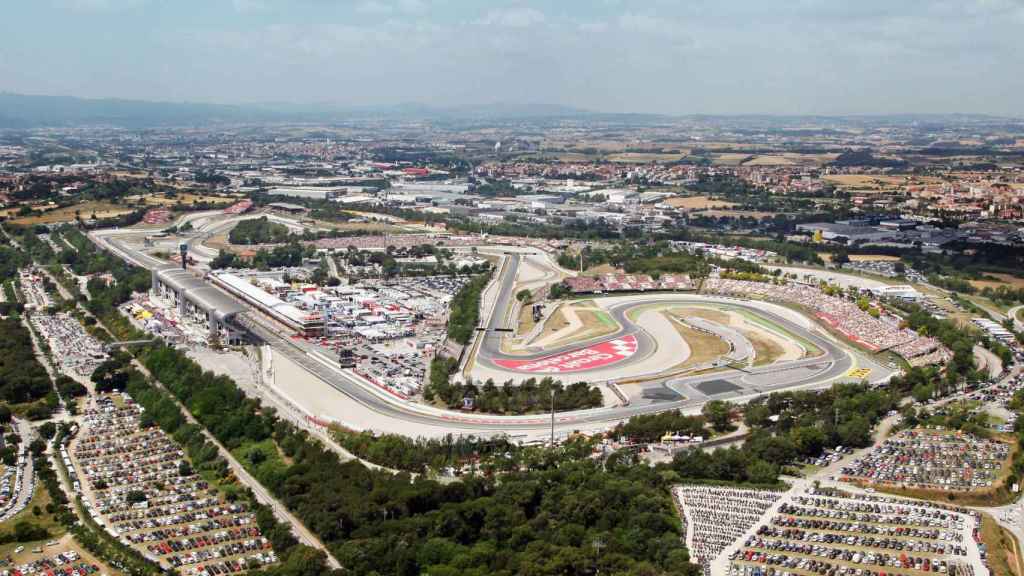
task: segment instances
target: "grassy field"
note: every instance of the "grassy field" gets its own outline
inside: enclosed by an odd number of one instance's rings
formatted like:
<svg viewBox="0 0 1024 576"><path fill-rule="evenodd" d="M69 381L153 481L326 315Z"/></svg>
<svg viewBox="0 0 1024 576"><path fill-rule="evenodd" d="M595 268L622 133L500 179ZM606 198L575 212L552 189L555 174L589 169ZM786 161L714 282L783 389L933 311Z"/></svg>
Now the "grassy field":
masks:
<svg viewBox="0 0 1024 576"><path fill-rule="evenodd" d="M899 175L849 174L823 175L822 180L834 183L839 187L864 192L880 192L898 189L905 185L927 185L941 183L941 179L935 177Z"/></svg>
<svg viewBox="0 0 1024 576"><path fill-rule="evenodd" d="M603 264L589 268L584 271L584 275L598 275L612 273L621 273L624 271L622 269L618 269L609 264Z"/></svg>
<svg viewBox="0 0 1024 576"><path fill-rule="evenodd" d="M26 508L10 519L0 524L0 532L8 533L13 531L15 525L22 521L27 521L36 526L43 527L49 532L49 536L46 540L55 539L65 534L66 530L64 526L58 522L55 516L46 512L46 506L52 502L49 494L41 483L37 483L33 497ZM33 511L37 506L41 514L37 515Z"/></svg>
<svg viewBox="0 0 1024 576"><path fill-rule="evenodd" d="M750 331L744 333L753 347L755 354L754 366L768 365L772 363L785 354L785 350L775 341L756 332Z"/></svg>
<svg viewBox="0 0 1024 576"><path fill-rule="evenodd" d="M1020 545L1015 536L1003 528L988 514L982 514L981 537L988 550L990 566L993 574L1024 576L1024 570L1021 563Z"/></svg>
<svg viewBox="0 0 1024 576"><path fill-rule="evenodd" d="M693 196L691 197L682 197L670 198L664 201L672 207L690 210L704 210L716 208L720 208L727 209L735 206L738 204L722 200L713 200L706 196Z"/></svg>
<svg viewBox="0 0 1024 576"><path fill-rule="evenodd" d="M618 329L618 325L606 312L589 307L584 307L583 303L573 304L574 312L583 326L571 334L548 344L550 346L558 346L578 341L585 341L612 334Z"/></svg>
<svg viewBox="0 0 1024 576"><path fill-rule="evenodd" d="M526 305L521 307L517 324L516 335L522 335L526 334L534 328L536 324L533 319L532 306Z"/></svg>
<svg viewBox="0 0 1024 576"><path fill-rule="evenodd" d="M18 565L36 561L46 557L53 558L56 554L72 550L81 555L81 561L101 567L101 572L110 576L120 576L123 572L111 568L77 543L71 534L65 534L63 537L52 539L58 543L52 546L47 545L47 541L27 544L12 543L0 545L0 558L9 559L13 565ZM20 546L24 546L24 550L19 553L13 552ZM34 552L32 548L42 548L41 552Z"/></svg>
<svg viewBox="0 0 1024 576"><path fill-rule="evenodd" d="M12 220L13 224L25 225L48 224L63 222L70 222L76 220L76 212L83 219L89 219L94 216L99 219L118 216L132 212L132 208L105 202L89 201L72 206L60 208L31 216L23 217Z"/></svg>
<svg viewBox="0 0 1024 576"><path fill-rule="evenodd" d="M681 323L681 317L674 312L670 311L662 313L671 321L677 332L689 345L691 352L690 356L682 362L671 369L686 369L709 362L729 352L729 344L718 337L694 330Z"/></svg>

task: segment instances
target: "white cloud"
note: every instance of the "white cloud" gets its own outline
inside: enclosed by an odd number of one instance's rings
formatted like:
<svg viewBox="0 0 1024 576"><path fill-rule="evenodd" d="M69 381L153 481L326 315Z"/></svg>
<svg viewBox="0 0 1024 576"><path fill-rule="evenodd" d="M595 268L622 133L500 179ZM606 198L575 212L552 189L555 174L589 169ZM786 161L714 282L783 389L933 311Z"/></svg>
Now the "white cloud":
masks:
<svg viewBox="0 0 1024 576"><path fill-rule="evenodd" d="M392 6L381 1L377 0L364 0L356 5L355 10L360 13L364 14L379 15L383 15L390 14L393 10Z"/></svg>
<svg viewBox="0 0 1024 576"><path fill-rule="evenodd" d="M518 7L509 9L493 10L487 13L480 19L480 23L486 25L514 28L526 28L540 25L546 23L546 17L543 12L534 8L526 7Z"/></svg>
<svg viewBox="0 0 1024 576"><path fill-rule="evenodd" d="M149 0L55 0L55 4L59 7L68 8L77 11L102 12L112 12L134 8L149 2Z"/></svg>
<svg viewBox="0 0 1024 576"><path fill-rule="evenodd" d="M426 12L428 7L426 3L422 0L398 0L397 7L402 12L418 14Z"/></svg>

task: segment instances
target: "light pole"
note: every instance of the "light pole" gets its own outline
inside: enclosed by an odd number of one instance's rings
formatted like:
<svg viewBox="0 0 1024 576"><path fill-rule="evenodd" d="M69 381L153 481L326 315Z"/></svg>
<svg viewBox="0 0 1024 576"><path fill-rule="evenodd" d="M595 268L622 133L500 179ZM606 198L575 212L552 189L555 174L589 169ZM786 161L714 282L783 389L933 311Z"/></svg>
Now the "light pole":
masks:
<svg viewBox="0 0 1024 576"><path fill-rule="evenodd" d="M550 442L552 449L555 444L555 388L553 383L551 386L551 438Z"/></svg>

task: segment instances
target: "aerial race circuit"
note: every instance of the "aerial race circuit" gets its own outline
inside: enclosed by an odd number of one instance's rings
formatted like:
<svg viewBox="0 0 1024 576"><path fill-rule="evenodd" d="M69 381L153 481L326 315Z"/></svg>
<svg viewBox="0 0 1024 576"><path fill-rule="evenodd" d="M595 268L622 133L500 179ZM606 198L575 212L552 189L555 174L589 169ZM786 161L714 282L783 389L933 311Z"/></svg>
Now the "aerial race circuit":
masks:
<svg viewBox="0 0 1024 576"><path fill-rule="evenodd" d="M544 287L573 273L558 267L551 255L525 246L492 245L483 236L475 249L500 261L498 271L482 297L480 329L465 350L457 377L517 383L528 378L552 377L566 384L582 381L601 387L606 399L604 407L558 413L554 419L555 435L603 430L635 415L674 409L696 414L711 398L742 402L773 391L823 388L842 381L886 381L896 370L835 336L801 311L761 300L688 292L655 292L620 295L595 295L561 304L536 326L534 335L515 334L516 290ZM353 428L428 437L449 434L497 435L536 439L551 435L552 421L548 415L505 416L450 410L396 396L351 370L339 366L337 357L309 340L298 338L225 291L219 298L203 297L208 306L230 301L230 314L207 311L264 344L275 360L275 393L317 420L337 422ZM205 242L251 216L202 211L182 217L176 224L191 223L193 231L179 239L152 238L152 229L110 229L90 232L94 243L135 265L151 270L166 270L174 265L147 253L183 241L195 259L192 272L201 272L217 252ZM296 230L307 224L275 214L276 220Z"/></svg>

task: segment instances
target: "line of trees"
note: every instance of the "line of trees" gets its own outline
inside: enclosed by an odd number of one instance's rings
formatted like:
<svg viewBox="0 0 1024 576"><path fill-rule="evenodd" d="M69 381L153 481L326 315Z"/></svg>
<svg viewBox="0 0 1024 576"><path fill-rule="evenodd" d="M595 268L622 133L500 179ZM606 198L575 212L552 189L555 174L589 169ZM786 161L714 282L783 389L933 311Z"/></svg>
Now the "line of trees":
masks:
<svg viewBox="0 0 1024 576"><path fill-rule="evenodd" d="M458 409L466 407L463 403L468 399L471 403L470 408L481 412L499 414L522 414L550 412L553 398L555 412L601 407L603 403L603 396L599 389L581 381L565 386L549 377L538 380L530 378L515 386L510 379L499 387L491 378L479 385L470 380L462 384L451 382L451 375L457 368L457 359L438 356L431 362L428 382L424 389L423 396L429 402L440 401L449 408Z"/></svg>
<svg viewBox="0 0 1024 576"><path fill-rule="evenodd" d="M480 307L482 293L490 280L491 274L487 273L476 276L461 288L451 302L451 312L448 320L447 333L449 338L458 343L464 345L469 343L480 321Z"/></svg>

